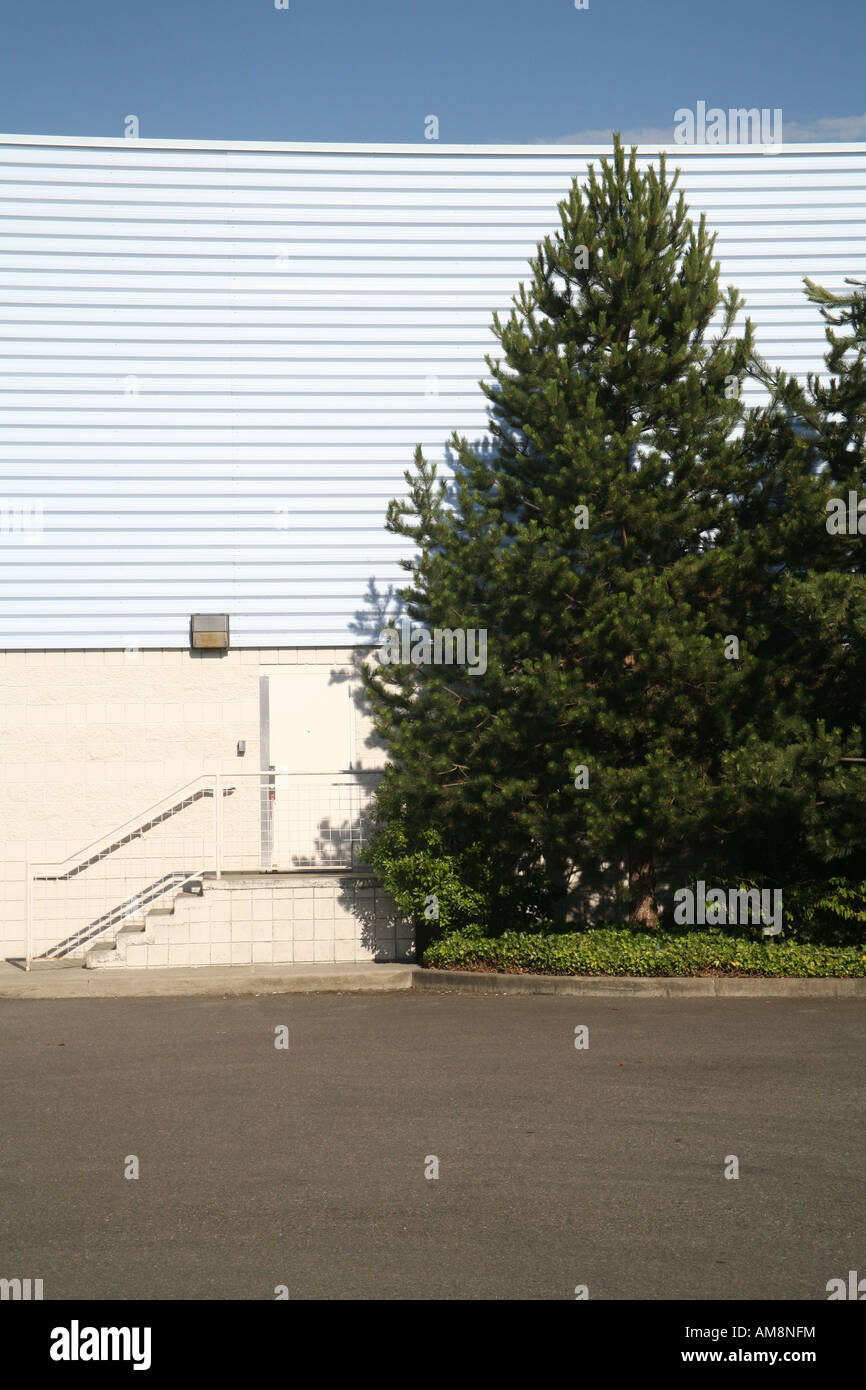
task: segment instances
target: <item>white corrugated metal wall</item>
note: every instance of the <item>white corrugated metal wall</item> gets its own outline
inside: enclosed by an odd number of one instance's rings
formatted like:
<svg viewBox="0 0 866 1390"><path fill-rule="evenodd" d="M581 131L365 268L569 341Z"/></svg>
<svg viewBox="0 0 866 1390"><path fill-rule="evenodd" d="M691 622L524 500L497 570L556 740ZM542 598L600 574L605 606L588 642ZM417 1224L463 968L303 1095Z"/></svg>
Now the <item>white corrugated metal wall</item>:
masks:
<svg viewBox="0 0 866 1390"><path fill-rule="evenodd" d="M310 146L0 137L0 411L0 648L185 647L192 611L230 611L233 646L339 646L361 640L366 590L401 584L400 543L383 530L385 505L401 486L416 442L440 462L452 429L483 438L487 405L476 384L495 345L489 327L493 310L506 310L539 238L558 224L556 204L601 147ZM781 147L666 147L693 215L706 211L726 282L743 292L765 357L793 371L820 370L824 344L822 319L801 294L804 275L837 289L848 275L866 276L866 144Z"/></svg>

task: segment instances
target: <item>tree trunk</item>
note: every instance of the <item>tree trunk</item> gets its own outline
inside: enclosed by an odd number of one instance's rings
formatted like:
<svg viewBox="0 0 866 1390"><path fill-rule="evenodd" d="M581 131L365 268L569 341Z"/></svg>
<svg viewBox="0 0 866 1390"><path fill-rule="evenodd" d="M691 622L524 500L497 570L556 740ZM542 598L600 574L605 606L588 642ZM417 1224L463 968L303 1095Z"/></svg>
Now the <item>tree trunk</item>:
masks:
<svg viewBox="0 0 866 1390"><path fill-rule="evenodd" d="M655 900L655 870L653 857L651 851L643 850L631 855L629 862L629 924L658 929L658 917Z"/></svg>

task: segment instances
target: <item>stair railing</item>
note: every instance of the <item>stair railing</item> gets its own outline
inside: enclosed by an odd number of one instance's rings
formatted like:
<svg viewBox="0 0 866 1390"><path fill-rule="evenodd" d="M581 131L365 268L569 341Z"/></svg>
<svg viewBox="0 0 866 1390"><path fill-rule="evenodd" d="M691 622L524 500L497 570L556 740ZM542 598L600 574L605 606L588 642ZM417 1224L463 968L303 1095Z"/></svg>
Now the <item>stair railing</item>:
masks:
<svg viewBox="0 0 866 1390"><path fill-rule="evenodd" d="M130 870L120 853L207 796L214 798L211 831L200 831L201 852L194 867L178 867L181 851L167 844L133 893L125 892L113 903L104 884L100 911L76 930L71 931L36 958L68 954L133 914L127 906L145 897L148 908L161 896L210 871L218 881L225 872L352 868L358 862L366 835L367 815L381 771L350 769L344 773L292 773L288 769L274 768L258 771L202 774L168 793L109 832L57 863L27 859L25 970L30 970L34 955L35 885L42 883L72 883L80 878L86 894L88 871L120 854L117 871L126 890ZM233 795L232 818L227 830L224 802Z"/></svg>
<svg viewBox="0 0 866 1390"><path fill-rule="evenodd" d="M28 852L25 867L25 970L30 971L33 959L34 903L34 884L40 882L68 882L138 840L142 840L146 834L205 797L214 797L213 830L213 859L216 877L221 877L221 818L223 796L232 794L234 787L223 787L221 774L205 773L171 790L125 821L60 861L44 861L31 859ZM208 865L204 863L165 886L165 893L206 871ZM173 802L169 807L163 808L166 801Z"/></svg>

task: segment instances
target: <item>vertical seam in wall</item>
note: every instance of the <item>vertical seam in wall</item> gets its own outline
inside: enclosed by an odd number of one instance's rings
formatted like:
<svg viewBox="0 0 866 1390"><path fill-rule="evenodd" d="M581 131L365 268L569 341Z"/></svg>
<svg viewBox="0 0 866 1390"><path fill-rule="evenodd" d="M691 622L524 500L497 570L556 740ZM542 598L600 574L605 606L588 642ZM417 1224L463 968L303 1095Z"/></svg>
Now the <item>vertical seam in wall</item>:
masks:
<svg viewBox="0 0 866 1390"><path fill-rule="evenodd" d="M266 773L270 765L269 712L269 675L260 674L259 681L260 749L260 770ZM270 777L264 776L260 779L261 855L261 868L265 869L270 868L272 856L270 812Z"/></svg>

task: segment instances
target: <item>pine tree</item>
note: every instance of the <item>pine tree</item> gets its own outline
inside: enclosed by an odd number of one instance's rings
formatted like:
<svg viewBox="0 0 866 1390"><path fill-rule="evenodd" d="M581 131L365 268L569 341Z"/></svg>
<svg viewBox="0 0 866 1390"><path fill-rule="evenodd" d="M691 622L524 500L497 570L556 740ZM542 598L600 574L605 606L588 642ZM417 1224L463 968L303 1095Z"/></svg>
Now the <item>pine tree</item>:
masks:
<svg viewBox="0 0 866 1390"><path fill-rule="evenodd" d="M848 493L866 497L866 295L861 285L848 295L835 295L806 280L807 297L822 310L828 344L823 375L809 374L804 384L755 360L755 372L770 392L770 402L748 420L743 455L748 461L737 502L735 527L722 543L731 560L728 590L736 589L755 630L761 630L748 704L750 712L727 756L727 786L732 793L718 852L748 875L793 881L826 875L827 866L864 878L866 865L861 829L866 811L866 769L860 761L866 717L866 547L861 533L847 534ZM831 519L840 508L846 516L843 529L835 532Z"/></svg>
<svg viewBox="0 0 866 1390"><path fill-rule="evenodd" d="M732 288L723 295L704 216L695 229L664 165L640 172L634 147L628 161L617 136L612 159L572 188L559 207L561 227L542 242L506 319L493 318L501 356L488 358L491 450L480 451L453 435L454 475L449 487L417 451L407 502L392 501L386 525L417 547L403 599L418 628L482 628L489 634L485 675L429 664L369 669L365 682L378 728L393 758L382 793L382 813L417 827L443 827L453 850L482 841L515 914L562 916L573 867L626 866L630 921L656 924L656 870L673 855L713 843L724 755L732 743L750 670L752 631L726 590L724 560L712 538L738 529L733 503L745 466L737 429L745 417L738 390L754 354L751 325L732 335L741 300ZM718 312L721 330L710 338L710 322Z"/></svg>

